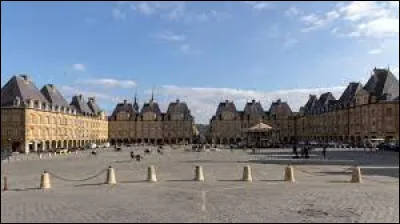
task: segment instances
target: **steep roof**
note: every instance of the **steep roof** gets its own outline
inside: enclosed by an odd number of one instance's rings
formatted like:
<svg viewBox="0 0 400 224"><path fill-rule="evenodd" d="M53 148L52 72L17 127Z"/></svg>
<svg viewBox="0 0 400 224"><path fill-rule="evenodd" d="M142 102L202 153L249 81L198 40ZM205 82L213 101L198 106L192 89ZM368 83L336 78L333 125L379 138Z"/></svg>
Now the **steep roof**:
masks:
<svg viewBox="0 0 400 224"><path fill-rule="evenodd" d="M100 113L101 111L100 107L97 105L95 97L89 97L88 99L88 103L87 103L90 110L91 108L92 113L94 113L96 115Z"/></svg>
<svg viewBox="0 0 400 224"><path fill-rule="evenodd" d="M125 112L129 114L131 118L137 114L137 112L134 108L132 104L133 103L127 103L127 102L125 99L123 103L118 103L113 111L111 116L109 117L111 118L115 118L117 114L117 113L121 112Z"/></svg>
<svg viewBox="0 0 400 224"><path fill-rule="evenodd" d="M22 103L26 103L28 99L36 100L47 103L49 102L46 99L37 88L33 82L27 75L21 75L19 76L14 76L2 87L1 92L1 106L9 106L13 105L13 102L18 96Z"/></svg>
<svg viewBox="0 0 400 224"><path fill-rule="evenodd" d="M279 98L277 101L272 103L270 108L269 110L269 114L272 115L280 114L286 116L290 116L292 114L292 110L291 109L287 103L288 102L282 102Z"/></svg>
<svg viewBox="0 0 400 224"><path fill-rule="evenodd" d="M264 116L264 110L260 102L256 102L255 100L250 101L252 102L247 102L244 109L244 113L248 115L255 115Z"/></svg>
<svg viewBox="0 0 400 224"><path fill-rule="evenodd" d="M309 99L304 107L304 112L307 113L308 113L320 107L320 105L316 95L309 95Z"/></svg>
<svg viewBox="0 0 400 224"><path fill-rule="evenodd" d="M234 112L232 113L237 113L237 111L234 103L227 100L224 102L220 102L217 108L216 115L219 116L222 112L227 111Z"/></svg>
<svg viewBox="0 0 400 224"><path fill-rule="evenodd" d="M40 91L43 95L48 101L50 103L53 105L57 105L61 106L68 107L69 105L67 101L57 89L53 84L48 84L44 86L43 86L41 90Z"/></svg>
<svg viewBox="0 0 400 224"><path fill-rule="evenodd" d="M142 108L140 114L143 114L147 112L152 112L156 114L157 116L161 116L161 114L162 114L160 109L158 103L153 100L150 100L149 103L145 103Z"/></svg>
<svg viewBox="0 0 400 224"><path fill-rule="evenodd" d="M362 87L361 83L351 82L344 91L339 99L339 103L344 104L351 103L355 100L355 96L359 90L363 88Z"/></svg>
<svg viewBox="0 0 400 224"><path fill-rule="evenodd" d="M185 102L181 102L178 100L175 102L173 102L169 104L166 114L170 115L176 113L183 114L184 118L189 118L191 115L190 111L186 103Z"/></svg>
<svg viewBox="0 0 400 224"><path fill-rule="evenodd" d="M93 114L92 110L90 109L88 105L85 101L82 95L72 96L72 101L70 105L74 107L77 111L77 113L84 114Z"/></svg>
<svg viewBox="0 0 400 224"><path fill-rule="evenodd" d="M378 98L378 99L382 97L387 98L387 96L395 97L399 95L399 81L393 74L389 69L380 69L374 68L372 76L370 78L364 88L367 91Z"/></svg>
<svg viewBox="0 0 400 224"><path fill-rule="evenodd" d="M322 94L321 95L319 99L319 104L323 106L327 106L329 103L329 101L336 100L332 93L331 92L327 92Z"/></svg>

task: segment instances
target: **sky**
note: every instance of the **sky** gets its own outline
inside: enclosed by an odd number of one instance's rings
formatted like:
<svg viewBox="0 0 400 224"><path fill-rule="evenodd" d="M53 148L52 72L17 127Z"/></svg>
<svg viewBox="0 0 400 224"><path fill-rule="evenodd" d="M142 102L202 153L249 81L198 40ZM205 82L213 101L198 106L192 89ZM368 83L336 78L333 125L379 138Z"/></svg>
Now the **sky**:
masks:
<svg viewBox="0 0 400 224"><path fill-rule="evenodd" d="M133 2L127 1L109 2L7 2L1 1L1 80L2 86L15 74L28 74L38 88L50 83L55 85L69 102L73 94L82 94L86 97L95 96L101 108L110 114L117 103L124 100L133 101L136 92L141 105L149 100L153 89L155 98L164 112L169 103L178 99L187 103L197 123L207 123L216 110L218 103L227 99L235 102L237 109L242 110L246 102L254 99L261 102L265 110L269 109L271 103L279 99L288 102L294 112L308 100L309 94L319 94L330 91L338 98L350 81L366 83L374 67L389 68L398 78L399 68L399 1L373 2L280 2L276 1L210 2L187 2L181 1L159 2Z"/></svg>

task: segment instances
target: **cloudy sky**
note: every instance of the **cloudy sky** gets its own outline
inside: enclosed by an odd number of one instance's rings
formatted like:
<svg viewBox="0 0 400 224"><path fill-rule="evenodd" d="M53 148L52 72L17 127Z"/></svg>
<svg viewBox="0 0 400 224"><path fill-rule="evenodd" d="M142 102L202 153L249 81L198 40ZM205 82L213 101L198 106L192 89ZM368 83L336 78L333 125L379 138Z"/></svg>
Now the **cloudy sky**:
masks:
<svg viewBox="0 0 400 224"><path fill-rule="evenodd" d="M101 107L111 113L116 103L125 99L132 101L136 91L141 103L148 100L153 87L156 99L164 111L169 102L178 99L187 102L198 123L208 123L219 102L227 99L235 101L238 109L242 109L245 102L254 99L261 101L265 109L269 109L270 102L280 99L288 102L295 112L307 101L309 94L319 94L329 90L338 97L349 82L354 81L365 83L374 67L389 67L398 77L399 57L399 1L376 2L261 2L136 2L123 1L119 2L1 2L1 78L2 86L15 74L28 73L39 88L46 83L55 84L69 101L73 94L81 93L87 96L96 96Z"/></svg>

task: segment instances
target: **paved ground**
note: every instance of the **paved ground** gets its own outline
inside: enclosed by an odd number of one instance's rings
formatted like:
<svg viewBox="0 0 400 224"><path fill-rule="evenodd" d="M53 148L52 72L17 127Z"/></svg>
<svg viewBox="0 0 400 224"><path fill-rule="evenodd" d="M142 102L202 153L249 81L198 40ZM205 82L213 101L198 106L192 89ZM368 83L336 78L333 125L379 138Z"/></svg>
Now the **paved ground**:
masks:
<svg viewBox="0 0 400 224"><path fill-rule="evenodd" d="M267 149L252 155L250 150L223 151L217 152L185 152L181 149L166 149L164 155L150 154L142 162L130 161L129 156L131 149L120 152L114 152L110 149L99 150L99 155L93 157L86 151L77 155L61 156L40 159L36 156L28 156L28 160L4 162L1 165L1 174L8 176L9 191L1 193L1 222L399 222L399 162L398 153L385 152L373 153L360 150L329 150L327 160L321 158L320 152L313 152L310 160L291 160L290 149ZM364 184L348 184L351 175L347 169L354 163L361 164ZM106 175L103 171L111 164L115 168L118 184L114 186L103 185ZM51 180L53 188L47 191L39 190L40 174L45 170L52 173ZM284 168L287 163L294 163L296 183L282 182ZM159 182L153 184L145 182L148 165L156 165ZM239 182L244 165L251 165L254 181L250 183ZM192 181L195 165L203 165L206 182L202 183ZM134 149L143 154L143 148Z"/></svg>

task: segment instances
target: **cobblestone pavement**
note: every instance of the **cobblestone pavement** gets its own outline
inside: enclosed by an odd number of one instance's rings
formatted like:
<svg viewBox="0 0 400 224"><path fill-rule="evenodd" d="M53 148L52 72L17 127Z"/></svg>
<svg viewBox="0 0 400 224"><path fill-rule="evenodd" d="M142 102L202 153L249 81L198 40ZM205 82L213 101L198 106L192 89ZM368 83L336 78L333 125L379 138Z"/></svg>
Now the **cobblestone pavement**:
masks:
<svg viewBox="0 0 400 224"><path fill-rule="evenodd" d="M262 154L255 155L241 150L236 151L224 150L217 152L183 152L183 149L165 149L164 156L153 153L140 162L130 161L129 154L132 149L116 152L111 149L104 149L96 156L92 156L87 152L65 156L1 163L1 174L8 177L9 191L1 192L1 222L395 222L399 223L399 201L398 154L388 153L377 156L372 168L362 168L364 184L348 183L351 173L348 169L352 163L336 165L331 162L340 159L339 153L331 161L321 159L317 151L313 153L320 164L307 164L307 160L295 166L296 183L282 182L285 163L274 162L291 151L280 149L266 151ZM79 181L104 170L110 165L114 166L118 185L112 186L103 184L107 175L103 172L87 181ZM51 172L52 189L44 191L39 189L40 175L44 170ZM148 165L156 165L159 183L145 183ZM253 182L249 183L238 181L242 175L244 165L252 165ZM205 182L193 182L195 165L203 165ZM359 152L356 161L370 161L368 152ZM386 165L385 160L392 167L376 169ZM143 148L134 150L143 153ZM268 164L257 161L272 161ZM397 155L397 167L393 165L396 160Z"/></svg>

